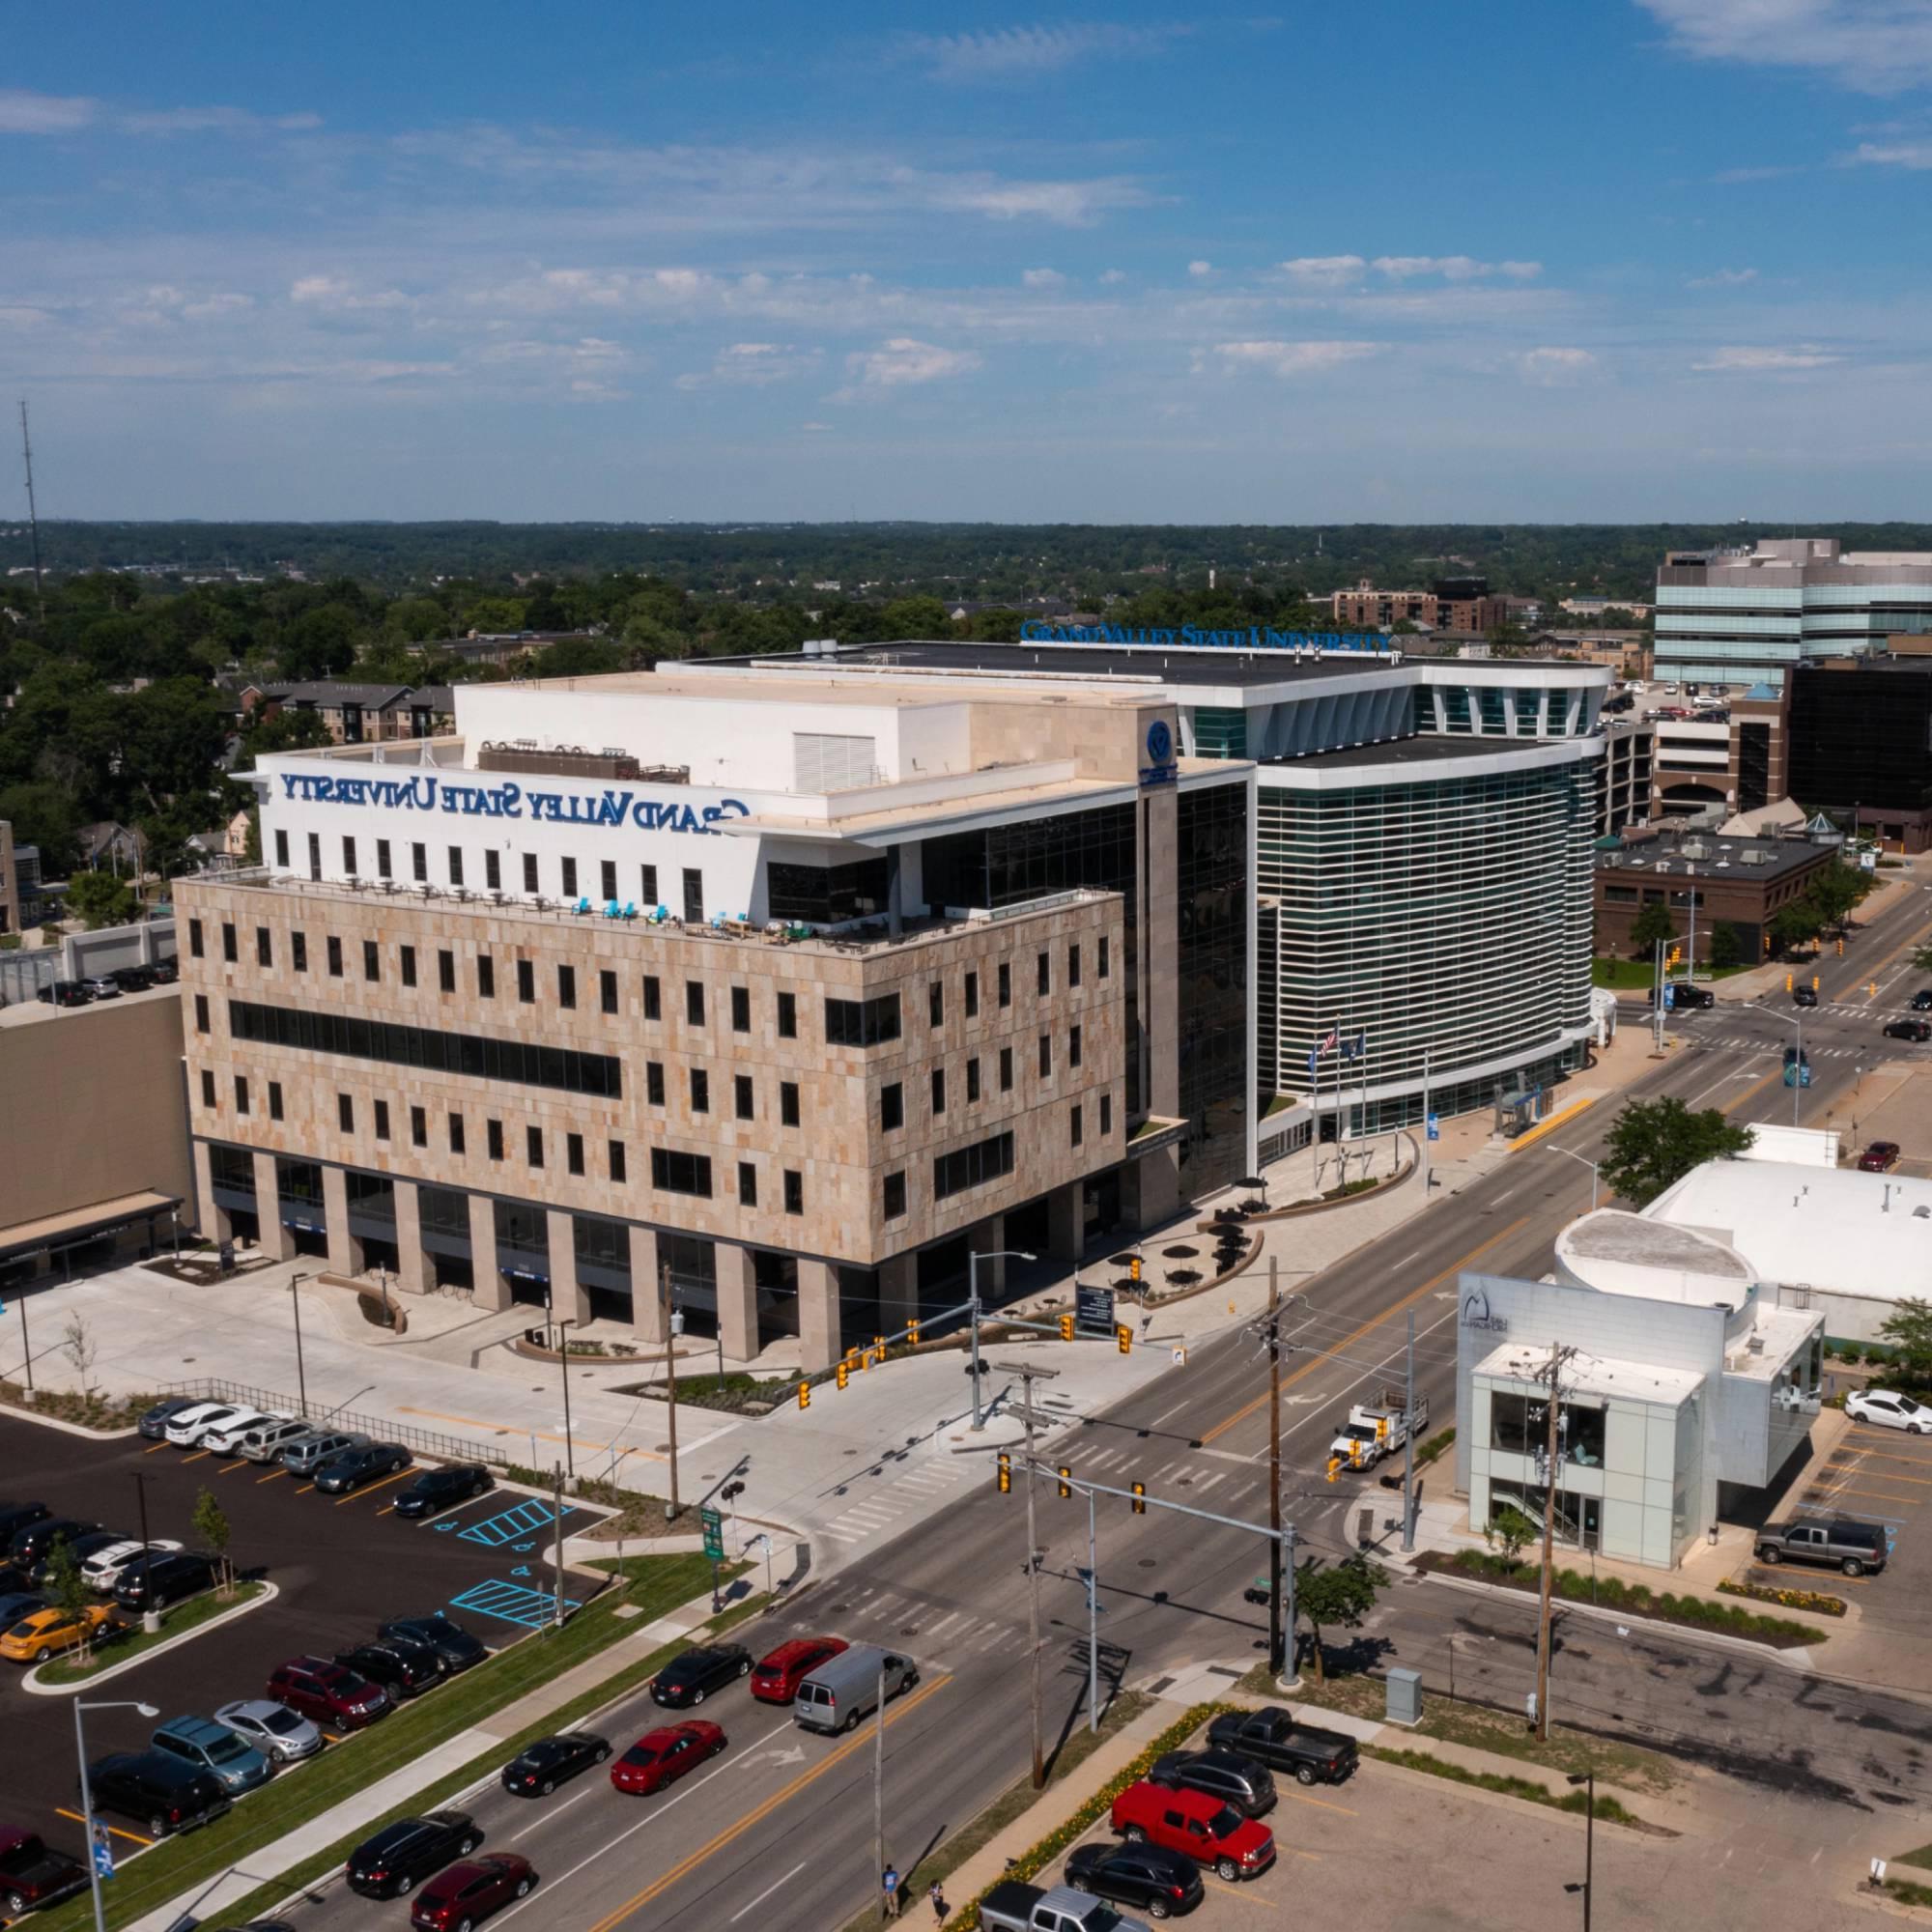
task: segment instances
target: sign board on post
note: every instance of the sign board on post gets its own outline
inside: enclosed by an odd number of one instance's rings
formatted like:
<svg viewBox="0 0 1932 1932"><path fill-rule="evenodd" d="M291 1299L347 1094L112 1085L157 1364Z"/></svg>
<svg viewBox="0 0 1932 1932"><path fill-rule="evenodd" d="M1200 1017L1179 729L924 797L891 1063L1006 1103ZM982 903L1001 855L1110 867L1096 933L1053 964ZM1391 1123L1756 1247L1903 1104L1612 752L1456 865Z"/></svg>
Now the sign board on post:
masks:
<svg viewBox="0 0 1932 1932"><path fill-rule="evenodd" d="M715 1508L705 1507L700 1510L700 1521L703 1537L703 1554L713 1561L722 1560L724 1554L722 1513Z"/></svg>
<svg viewBox="0 0 1932 1932"><path fill-rule="evenodd" d="M1439 1141L1440 1136L1439 1116L1433 1112L1427 1116L1426 1132L1427 1139L1432 1142Z"/></svg>
<svg viewBox="0 0 1932 1932"><path fill-rule="evenodd" d="M1075 1328L1078 1333L1111 1338L1116 1328L1114 1292L1108 1288L1076 1284Z"/></svg>

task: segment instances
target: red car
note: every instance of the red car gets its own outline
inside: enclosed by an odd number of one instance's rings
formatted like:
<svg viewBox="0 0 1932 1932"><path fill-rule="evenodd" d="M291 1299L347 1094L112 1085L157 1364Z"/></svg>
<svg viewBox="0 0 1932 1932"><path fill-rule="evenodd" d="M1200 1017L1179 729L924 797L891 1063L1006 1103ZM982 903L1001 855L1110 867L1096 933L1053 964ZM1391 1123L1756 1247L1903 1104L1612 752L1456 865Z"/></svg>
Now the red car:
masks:
<svg viewBox="0 0 1932 1932"><path fill-rule="evenodd" d="M612 1766L610 1775L613 1786L620 1791L647 1795L663 1789L700 1763L724 1751L728 1741L721 1726L707 1720L692 1720L652 1730L639 1739Z"/></svg>
<svg viewBox="0 0 1932 1932"><path fill-rule="evenodd" d="M371 1723L390 1707L386 1690L345 1666L311 1655L292 1659L274 1671L268 1682L266 1696L321 1724L352 1729Z"/></svg>
<svg viewBox="0 0 1932 1932"><path fill-rule="evenodd" d="M1255 1877L1273 1863L1277 1851L1269 1830L1243 1816L1220 1798L1189 1789L1170 1789L1143 1780L1118 1794L1112 1807L1112 1828L1134 1843L1151 1843L1193 1859L1197 1863L1210 1866L1226 1882Z"/></svg>
<svg viewBox="0 0 1932 1932"><path fill-rule="evenodd" d="M1898 1163L1901 1151L1898 1144L1886 1141L1875 1141L1867 1146L1859 1157L1857 1165L1861 1171L1876 1173L1888 1172Z"/></svg>
<svg viewBox="0 0 1932 1932"><path fill-rule="evenodd" d="M480 1922L508 1903L526 1896L539 1880L527 1860L510 1853L497 1853L449 1865L426 1883L416 1894L409 1922L420 1932L456 1932Z"/></svg>
<svg viewBox="0 0 1932 1932"><path fill-rule="evenodd" d="M787 1705L791 1704L804 1678L828 1659L848 1649L846 1641L834 1636L792 1639L779 1646L756 1665L748 1683L753 1696L763 1701Z"/></svg>

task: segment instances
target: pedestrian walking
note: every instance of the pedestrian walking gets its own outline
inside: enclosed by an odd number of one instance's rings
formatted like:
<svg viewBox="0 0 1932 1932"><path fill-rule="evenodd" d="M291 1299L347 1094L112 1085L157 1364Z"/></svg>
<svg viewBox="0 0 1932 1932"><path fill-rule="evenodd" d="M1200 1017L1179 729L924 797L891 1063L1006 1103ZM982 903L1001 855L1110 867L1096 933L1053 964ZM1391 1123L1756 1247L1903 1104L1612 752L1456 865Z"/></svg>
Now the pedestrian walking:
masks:
<svg viewBox="0 0 1932 1932"><path fill-rule="evenodd" d="M930 1886L928 1896L934 1915L935 1924L942 1926L949 1915L949 1907L943 1893L941 1886L937 1881Z"/></svg>
<svg viewBox="0 0 1932 1932"><path fill-rule="evenodd" d="M895 1867L888 1865L882 1876L885 1918L895 1919L900 1916L900 1878Z"/></svg>

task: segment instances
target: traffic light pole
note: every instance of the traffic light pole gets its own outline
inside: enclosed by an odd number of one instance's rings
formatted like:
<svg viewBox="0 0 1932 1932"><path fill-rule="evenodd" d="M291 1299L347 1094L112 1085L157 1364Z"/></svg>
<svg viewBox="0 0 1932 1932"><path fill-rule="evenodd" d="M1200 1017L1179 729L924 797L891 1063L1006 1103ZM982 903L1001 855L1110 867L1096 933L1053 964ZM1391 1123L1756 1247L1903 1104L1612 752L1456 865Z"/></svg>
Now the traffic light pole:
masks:
<svg viewBox="0 0 1932 1932"><path fill-rule="evenodd" d="M670 1325L671 1278L669 1264L665 1263L660 1269L661 1324L666 1354L666 1374L668 1414L668 1439L669 1497L666 1505L667 1521L675 1520L680 1509L678 1482L676 1424L675 1350Z"/></svg>
<svg viewBox="0 0 1932 1932"><path fill-rule="evenodd" d="M1027 1566L1029 1577L1030 1697L1032 1764L1031 1771L1033 1789L1041 1789L1045 1781L1042 1735L1042 1701L1040 1651L1038 1560L1034 1476L1034 1414L1031 1400L1031 1388L1034 1377L1030 1367L1021 1368L1026 1406L1024 1419L1027 1482Z"/></svg>
<svg viewBox="0 0 1932 1932"><path fill-rule="evenodd" d="M1097 1655L1097 1577L1095 1497L1089 1492L1089 1560L1087 1583L1090 1639L1088 1696L1090 1711L1090 1734L1096 1734L1099 1722ZM1029 1485L1030 1499L1033 1491Z"/></svg>
<svg viewBox="0 0 1932 1932"><path fill-rule="evenodd" d="M1415 1316L1412 1307L1407 1313L1406 1424L1402 1548L1405 1553L1413 1552L1415 1538L1414 1468L1416 1425L1414 1343L1415 1335Z"/></svg>
<svg viewBox="0 0 1932 1932"><path fill-rule="evenodd" d="M1280 1369L1278 1263L1270 1255L1268 1302L1270 1511L1268 1659L1271 1673L1278 1677L1283 1674L1285 1656L1283 1640L1282 1604L1283 1578L1281 1431L1280 1414Z"/></svg>

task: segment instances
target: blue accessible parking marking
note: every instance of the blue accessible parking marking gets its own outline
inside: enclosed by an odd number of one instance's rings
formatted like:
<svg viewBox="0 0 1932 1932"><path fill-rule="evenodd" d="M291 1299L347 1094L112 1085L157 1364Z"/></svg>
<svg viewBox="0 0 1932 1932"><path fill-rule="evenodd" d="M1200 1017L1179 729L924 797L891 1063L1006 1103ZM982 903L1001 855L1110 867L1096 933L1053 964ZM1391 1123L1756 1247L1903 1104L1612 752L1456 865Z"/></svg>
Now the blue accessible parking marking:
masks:
<svg viewBox="0 0 1932 1932"><path fill-rule="evenodd" d="M550 1502L537 1499L525 1499L482 1520L465 1525L458 1533L464 1538L496 1548L531 1536L533 1532L550 1528L559 1520ZM566 1517L575 1512L574 1506L566 1505L561 1514Z"/></svg>
<svg viewBox="0 0 1932 1932"><path fill-rule="evenodd" d="M468 1610L534 1631L547 1625L554 1618L555 1601L553 1593L503 1580L492 1579L473 1586L449 1600L453 1609ZM563 1601L566 1611L582 1606L579 1601L566 1597Z"/></svg>

